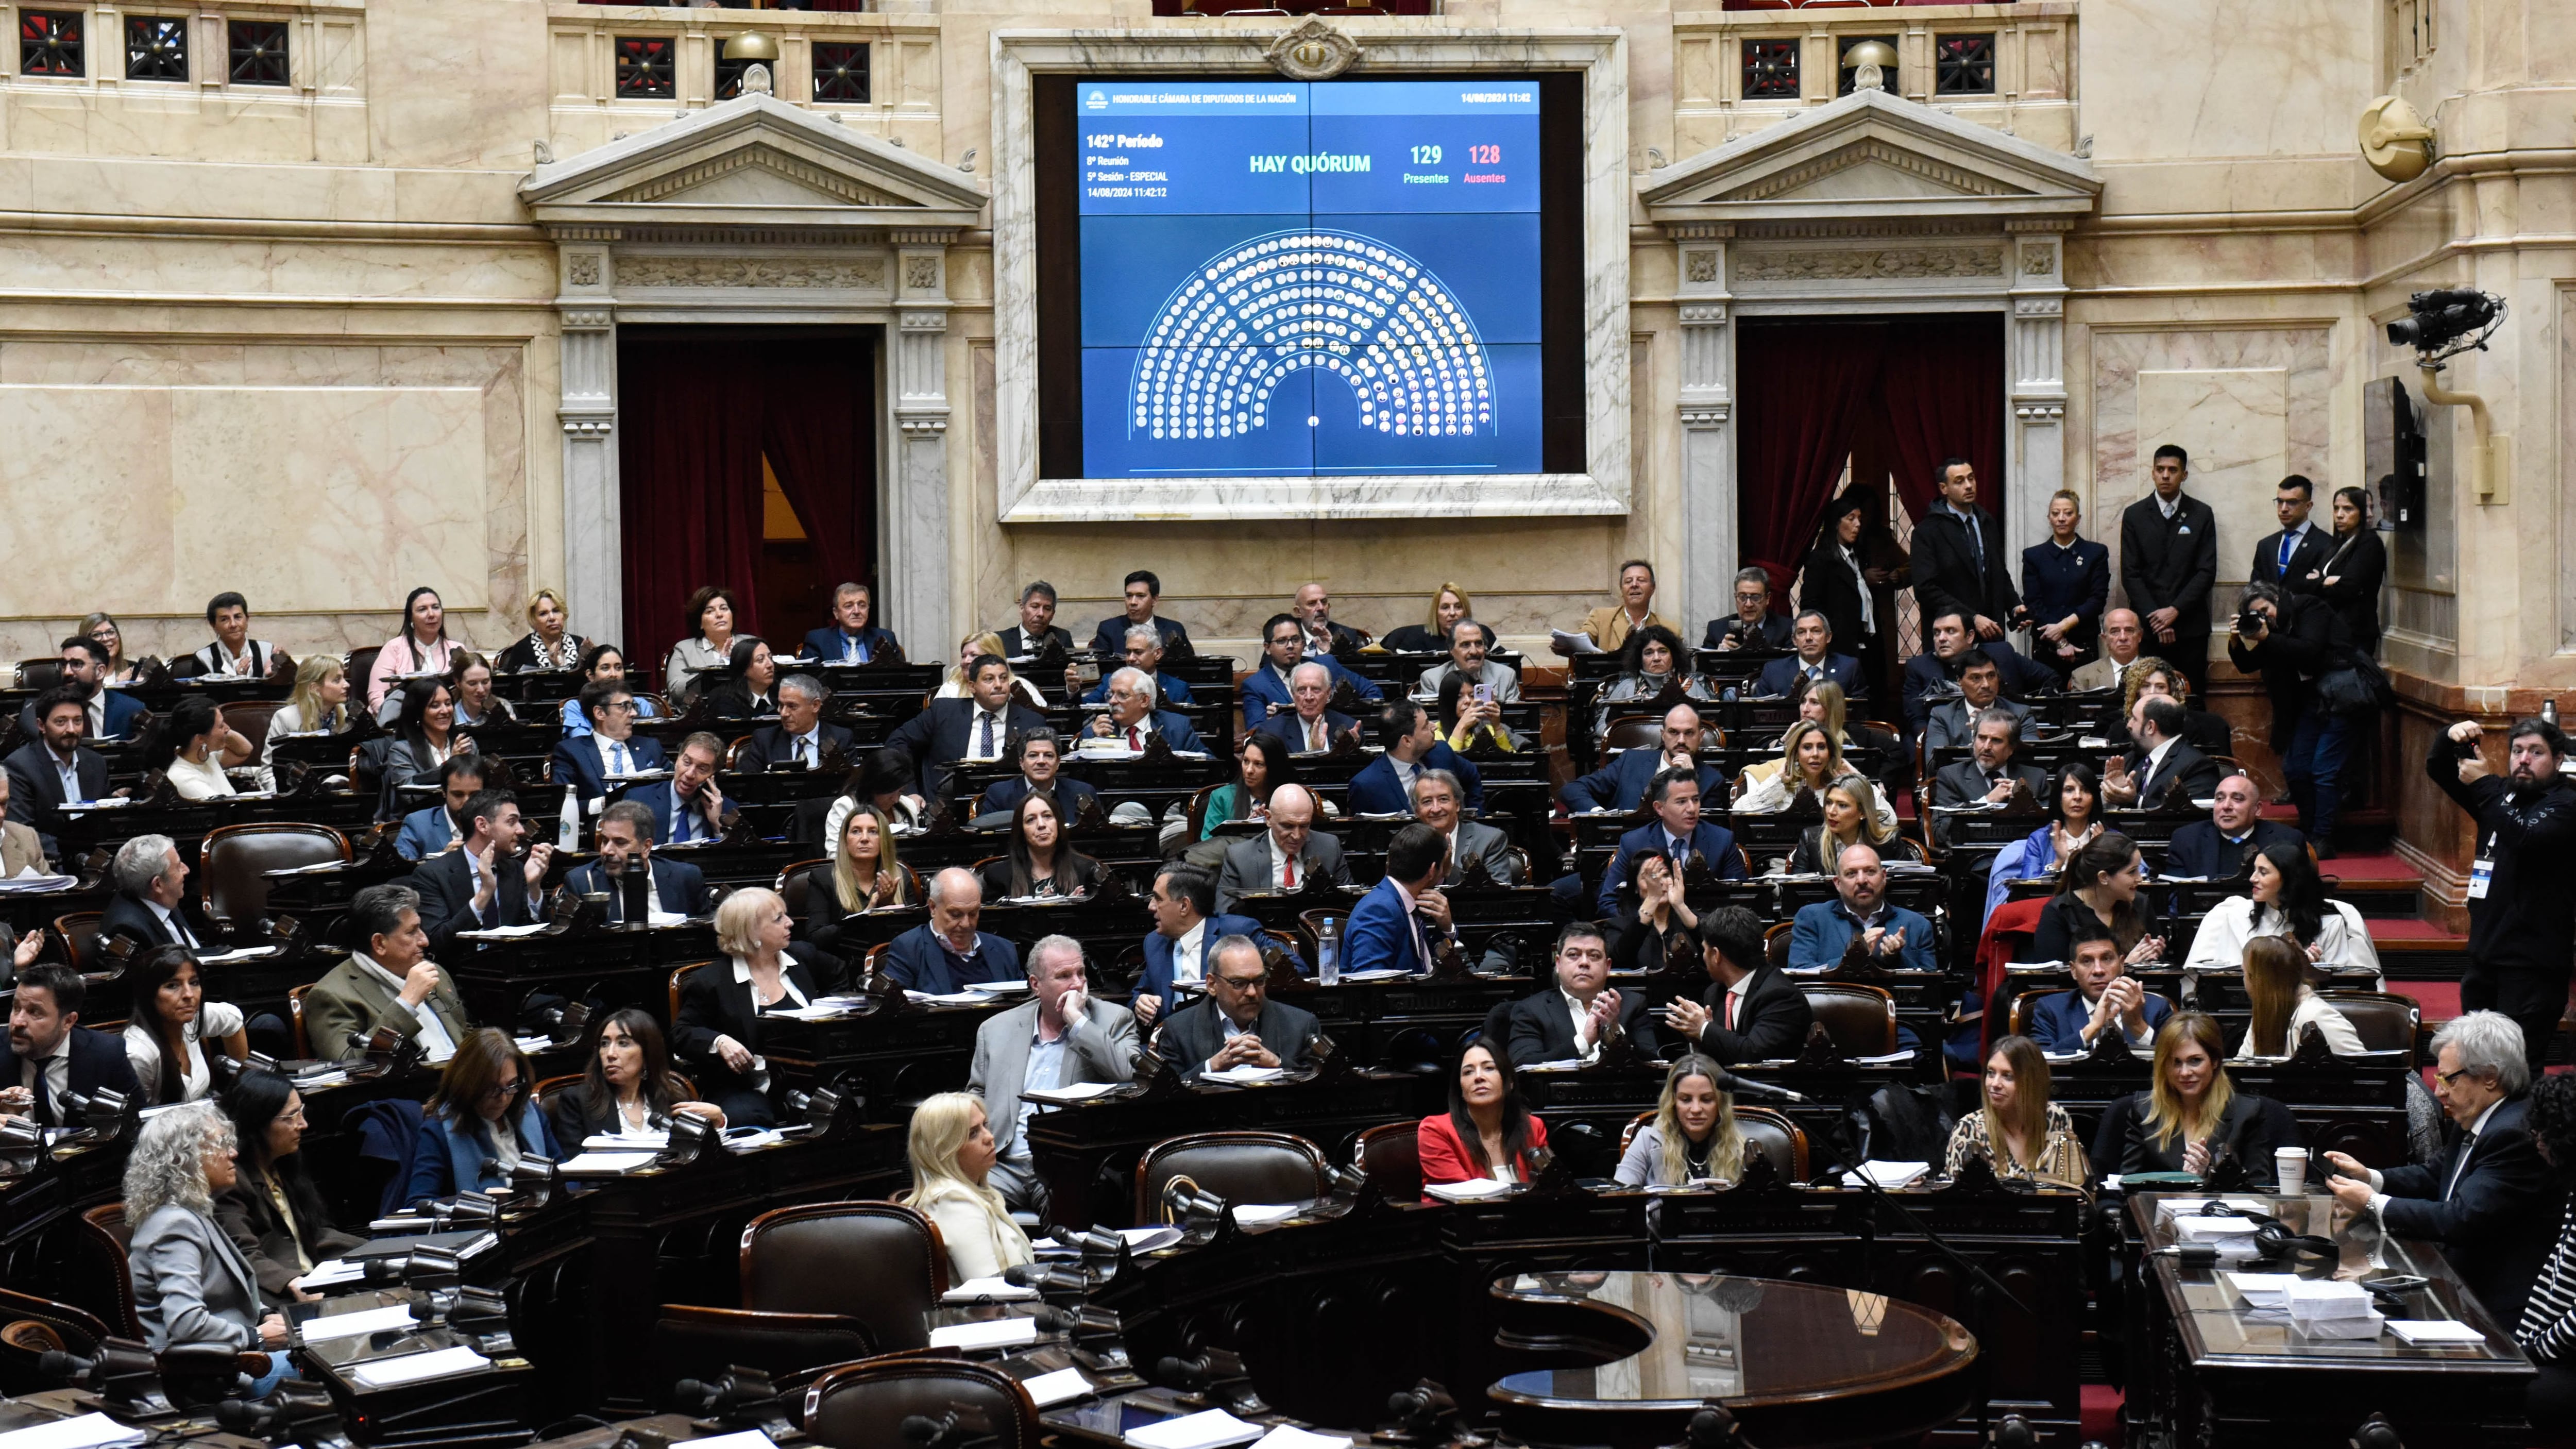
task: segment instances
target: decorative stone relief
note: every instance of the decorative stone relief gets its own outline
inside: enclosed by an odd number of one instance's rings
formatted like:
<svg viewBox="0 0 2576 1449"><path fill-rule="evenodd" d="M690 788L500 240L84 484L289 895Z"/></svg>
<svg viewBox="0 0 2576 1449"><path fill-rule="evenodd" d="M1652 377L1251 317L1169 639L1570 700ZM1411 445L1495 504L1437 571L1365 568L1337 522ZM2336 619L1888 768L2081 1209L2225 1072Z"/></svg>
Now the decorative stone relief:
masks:
<svg viewBox="0 0 2576 1449"><path fill-rule="evenodd" d="M1718 272L1718 253L1706 250L1693 250L1685 254L1686 279L1692 283L1706 284L1716 282Z"/></svg>
<svg viewBox="0 0 2576 1449"><path fill-rule="evenodd" d="M1745 249L1738 258L1736 275L1748 281L1831 281L1877 279L1999 277L2004 267L2000 247L1898 247L1872 250L1813 252L1769 252Z"/></svg>
<svg viewBox="0 0 2576 1449"><path fill-rule="evenodd" d="M2025 243L2019 249L2020 269L2025 276L2042 277L2053 275L2055 269L2055 257L2053 248L2043 243Z"/></svg>
<svg viewBox="0 0 2576 1449"><path fill-rule="evenodd" d="M1325 80L1339 76L1357 62L1362 48L1348 35L1316 18L1309 17L1304 24L1288 31L1266 49L1264 55L1279 72L1290 79L1305 81Z"/></svg>
<svg viewBox="0 0 2576 1449"><path fill-rule="evenodd" d="M851 260L645 256L620 258L619 273L624 286L647 287L878 288L885 284L885 263L880 257Z"/></svg>
<svg viewBox="0 0 2576 1449"><path fill-rule="evenodd" d="M924 256L914 256L905 259L904 287L911 290L922 291L934 289L938 283L938 264L935 258Z"/></svg>
<svg viewBox="0 0 2576 1449"><path fill-rule="evenodd" d="M600 259L596 254L576 253L568 259L567 274L569 282L572 286L588 287L598 285L600 280Z"/></svg>

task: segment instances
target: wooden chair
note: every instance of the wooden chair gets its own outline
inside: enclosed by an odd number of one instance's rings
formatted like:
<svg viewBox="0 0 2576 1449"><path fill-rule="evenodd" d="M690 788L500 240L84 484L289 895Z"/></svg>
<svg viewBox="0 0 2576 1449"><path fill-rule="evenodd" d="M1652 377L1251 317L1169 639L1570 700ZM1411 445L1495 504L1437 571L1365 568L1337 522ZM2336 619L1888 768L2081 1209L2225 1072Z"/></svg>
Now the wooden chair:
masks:
<svg viewBox="0 0 2576 1449"><path fill-rule="evenodd" d="M1382 1197L1391 1204L1417 1203L1423 1194L1417 1123L1404 1121L1375 1125L1361 1132L1355 1142L1353 1165L1378 1186Z"/></svg>
<svg viewBox="0 0 2576 1449"><path fill-rule="evenodd" d="M751 734L745 734L735 738L726 746L721 763L720 768L729 772L737 769L740 754L755 736Z"/></svg>
<svg viewBox="0 0 2576 1449"><path fill-rule="evenodd" d="M1810 1171L1809 1142L1802 1128L1777 1109L1738 1104L1732 1109L1738 1131L1749 1149L1758 1150L1769 1160L1775 1172L1788 1181L1805 1183ZM1623 1159L1641 1128L1654 1120L1657 1112L1652 1109L1638 1114L1622 1131L1618 1151Z"/></svg>
<svg viewBox="0 0 2576 1449"><path fill-rule="evenodd" d="M949 1286L948 1254L936 1225L916 1209L889 1202L867 1201L806 1204L763 1212L745 1227L738 1254L743 1308L772 1312L835 1314L859 1319L886 1350L928 1347L925 1316Z"/></svg>
<svg viewBox="0 0 2576 1449"><path fill-rule="evenodd" d="M75 1230L71 1269L80 1289L78 1305L114 1327L118 1336L139 1339L145 1337L136 1309L128 1261L130 1231L121 1201L95 1206L81 1213Z"/></svg>
<svg viewBox="0 0 2576 1449"><path fill-rule="evenodd" d="M298 1059L311 1059L313 1055L305 1018L305 998L312 988L313 982L288 988L287 994L295 1049Z"/></svg>
<svg viewBox="0 0 2576 1449"><path fill-rule="evenodd" d="M1661 744L1661 717L1646 715L1628 715L1612 719L1598 751L1605 759L1610 753L1629 748L1655 748Z"/></svg>
<svg viewBox="0 0 2576 1449"><path fill-rule="evenodd" d="M16 1397L59 1387L39 1371L40 1355L51 1350L88 1358L110 1333L107 1324L84 1309L16 1291L0 1288L0 1392Z"/></svg>
<svg viewBox="0 0 2576 1449"><path fill-rule="evenodd" d="M803 921L809 907L812 878L809 873L814 867L831 865L830 857L795 862L784 868L776 879L773 886L791 917Z"/></svg>
<svg viewBox="0 0 2576 1449"><path fill-rule="evenodd" d="M2374 1050L2407 1050L2412 1066L2422 1028L2421 1006L2413 998L2393 993L2337 990L2318 993L2319 998L2336 1009L2353 1027L2367 1049Z"/></svg>
<svg viewBox="0 0 2576 1449"><path fill-rule="evenodd" d="M1182 1176L1231 1204L1308 1202L1323 1195L1327 1187L1327 1164L1321 1151L1309 1140L1283 1133L1260 1131L1220 1131L1185 1135L1157 1143L1144 1153L1136 1170L1135 1220L1142 1225L1163 1221L1161 1198L1167 1183Z"/></svg>
<svg viewBox="0 0 2576 1449"><path fill-rule="evenodd" d="M15 667L15 686L20 689L39 693L61 682L61 662L59 656L22 660Z"/></svg>
<svg viewBox="0 0 2576 1449"><path fill-rule="evenodd" d="M962 1410L982 1418L990 1427L973 1436L997 1449L1038 1449L1045 1435L1026 1388L996 1365L945 1357L892 1353L831 1369L808 1387L804 1403L804 1430L825 1449L909 1449L902 1426L913 1417L939 1417Z"/></svg>
<svg viewBox="0 0 2576 1449"><path fill-rule="evenodd" d="M1824 1025L1838 1052L1847 1057L1884 1055L1896 1050L1897 1022L1892 995L1888 990L1871 985L1801 980L1799 984L1817 1023Z"/></svg>
<svg viewBox="0 0 2576 1449"><path fill-rule="evenodd" d="M1765 934L1765 953L1769 966L1774 970L1785 968L1788 962L1793 922L1780 922L1767 927Z"/></svg>
<svg viewBox="0 0 2576 1449"><path fill-rule="evenodd" d="M1224 782L1217 782L1202 786L1193 792L1188 802L1185 814L1187 823L1184 838L1185 842L1194 843L1202 838L1209 803L1214 793Z"/></svg>
<svg viewBox="0 0 2576 1449"><path fill-rule="evenodd" d="M342 832L326 825L292 822L258 822L220 826L206 836L202 849L198 876L208 912L217 926L229 934L258 930L264 921L268 891L267 871L302 866L347 862L353 858L352 844Z"/></svg>
<svg viewBox="0 0 2576 1449"><path fill-rule="evenodd" d="M881 1347L866 1323L845 1315L785 1313L670 1303L662 1307L648 1339L647 1356L656 1383L671 1384L687 1377L713 1383L736 1365L764 1371L781 1388L824 1369L876 1356Z"/></svg>
<svg viewBox="0 0 2576 1449"><path fill-rule="evenodd" d="M265 741L272 717L283 704L283 700L245 700L226 701L221 707L224 721L227 727L242 735L252 747L255 757Z"/></svg>
<svg viewBox="0 0 2576 1449"><path fill-rule="evenodd" d="M2008 1016L2009 1034L2028 1036L2029 1024L2037 1002L2043 999L2068 994L2066 989L2026 991L2014 996Z"/></svg>
<svg viewBox="0 0 2576 1449"><path fill-rule="evenodd" d="M76 972L85 973L98 969L95 964L103 912L74 912L55 917L50 927L65 944L69 964Z"/></svg>
<svg viewBox="0 0 2576 1449"><path fill-rule="evenodd" d="M672 971L668 988L668 1015L666 1019L675 1031L679 1016L680 1004L684 982L690 975L711 965L712 961L703 961L682 966Z"/></svg>
<svg viewBox="0 0 2576 1449"><path fill-rule="evenodd" d="M351 685L352 708L366 709L366 692L373 665L384 646L372 645L353 649L345 657L345 673Z"/></svg>

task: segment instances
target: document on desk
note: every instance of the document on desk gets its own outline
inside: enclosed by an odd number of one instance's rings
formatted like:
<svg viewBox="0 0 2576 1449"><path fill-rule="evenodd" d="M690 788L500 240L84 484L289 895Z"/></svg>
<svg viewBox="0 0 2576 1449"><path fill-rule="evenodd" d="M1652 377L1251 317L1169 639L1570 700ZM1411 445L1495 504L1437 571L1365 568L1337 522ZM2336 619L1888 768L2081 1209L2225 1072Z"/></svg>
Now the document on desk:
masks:
<svg viewBox="0 0 2576 1449"><path fill-rule="evenodd" d="M1460 1182L1427 1184L1423 1190L1429 1195L1450 1202L1472 1201L1499 1197L1512 1192L1513 1185L1489 1178L1479 1178Z"/></svg>
<svg viewBox="0 0 2576 1449"><path fill-rule="evenodd" d="M585 1151L558 1164L556 1169L559 1176L616 1176L637 1170L652 1163L658 1155L655 1151Z"/></svg>
<svg viewBox="0 0 2576 1449"><path fill-rule="evenodd" d="M1271 1428L1253 1449L1350 1449L1352 1441L1346 1437L1320 1434L1288 1425L1279 1425Z"/></svg>
<svg viewBox="0 0 2576 1449"><path fill-rule="evenodd" d="M1001 995L1028 992L1031 988L1030 982L1024 978L1016 980L971 982L964 987L965 991L972 994Z"/></svg>
<svg viewBox="0 0 2576 1449"><path fill-rule="evenodd" d="M1339 974L1338 981L1346 983L1385 980L1402 978L1410 974L1397 968L1383 967L1357 971L1345 971Z"/></svg>
<svg viewBox="0 0 2576 1449"><path fill-rule="evenodd" d="M675 1442L673 1449L679 1449L683 1444L689 1449L777 1449L777 1445L766 1433L759 1430L748 1430L733 1433Z"/></svg>
<svg viewBox="0 0 2576 1449"><path fill-rule="evenodd" d="M1867 1066L1881 1066L1906 1064L1912 1062L1918 1054L1913 1050L1902 1050L1884 1054L1863 1056L1853 1059L1857 1064Z"/></svg>
<svg viewBox="0 0 2576 1449"><path fill-rule="evenodd" d="M2466 1324L2450 1320L2421 1320L2387 1319L2384 1326L2410 1346L2446 1346L2483 1344L2486 1337L2481 1331ZM0 1449L11 1449L6 1439L0 1439Z"/></svg>
<svg viewBox="0 0 2576 1449"><path fill-rule="evenodd" d="M344 1285L363 1281L365 1274L363 1262L340 1259L331 1259L318 1264L302 1276L303 1287L309 1291Z"/></svg>
<svg viewBox="0 0 2576 1449"><path fill-rule="evenodd" d="M996 1276L968 1280L944 1292L941 1302L969 1305L980 1302L1025 1301L1038 1299L1040 1295L1036 1288L1012 1284L1002 1277Z"/></svg>
<svg viewBox="0 0 2576 1449"><path fill-rule="evenodd" d="M1287 1075L1284 1068L1241 1064L1224 1070L1202 1073L1202 1080L1244 1085L1274 1082Z"/></svg>
<svg viewBox="0 0 2576 1449"><path fill-rule="evenodd" d="M369 1310L316 1317L300 1325L299 1334L307 1344L335 1339L362 1336L389 1330L410 1331L418 1325L408 1303Z"/></svg>
<svg viewBox="0 0 2576 1449"><path fill-rule="evenodd" d="M1219 1407L1138 1428L1125 1434L1126 1443L1145 1449L1221 1449L1226 1446L1251 1443L1263 1437L1262 1427L1241 1420Z"/></svg>
<svg viewBox="0 0 2576 1449"><path fill-rule="evenodd" d="M639 1152L656 1153L668 1146L668 1132L664 1130L648 1130L634 1133L599 1133L587 1137L581 1145L585 1152Z"/></svg>
<svg viewBox="0 0 2576 1449"><path fill-rule="evenodd" d="M384 1388L473 1372L489 1366L489 1360L472 1348L457 1346L427 1352L367 1362L350 1369L348 1376L363 1387Z"/></svg>
<svg viewBox="0 0 2576 1449"><path fill-rule="evenodd" d="M480 941L496 941L522 938L539 934L547 929L546 923L529 923L456 933L458 939Z"/></svg>
<svg viewBox="0 0 2576 1449"><path fill-rule="evenodd" d="M992 999L981 992L968 991L939 995L912 990L907 988L905 994L908 1000L919 1004L945 1006L968 1006L985 1004Z"/></svg>
<svg viewBox="0 0 2576 1449"><path fill-rule="evenodd" d="M66 875L38 874L30 867L18 876L0 881L0 894L31 893L44 893L72 888L78 885L77 877Z"/></svg>
<svg viewBox="0 0 2576 1449"><path fill-rule="evenodd" d="M1246 1227L1269 1226L1284 1222L1307 1210L1311 1203L1290 1204L1244 1204L1232 1206L1231 1211L1238 1226Z"/></svg>
<svg viewBox="0 0 2576 1449"><path fill-rule="evenodd" d="M1016 1317L944 1326L931 1331L928 1345L933 1348L969 1349L1012 1346L1033 1343L1037 1336L1037 1324L1034 1318Z"/></svg>
<svg viewBox="0 0 2576 1449"><path fill-rule="evenodd" d="M2251 1309L2281 1309L2285 1307L2290 1284L2297 1281L2295 1274L2276 1274L2229 1271L2223 1275Z"/></svg>
<svg viewBox="0 0 2576 1449"><path fill-rule="evenodd" d="M1078 1368L1070 1367L1020 1381L1020 1386L1029 1396L1035 1406L1042 1409L1092 1395L1097 1389Z"/></svg>
<svg viewBox="0 0 2576 1449"><path fill-rule="evenodd" d="M1026 1099L1046 1103L1067 1104L1099 1098L1121 1092L1129 1084L1106 1082L1085 1082L1045 1089L1024 1089L1021 1095Z"/></svg>
<svg viewBox="0 0 2576 1449"><path fill-rule="evenodd" d="M1150 1253L1178 1243L1184 1235L1181 1229L1167 1225L1123 1228L1117 1230L1125 1240L1130 1252L1136 1254Z"/></svg>
<svg viewBox="0 0 2576 1449"><path fill-rule="evenodd" d="M149 1438L147 1431L117 1423L104 1414L94 1412L0 1435L0 1449L108 1449L112 1446L140 1445Z"/></svg>
<svg viewBox="0 0 2576 1449"><path fill-rule="evenodd" d="M1874 1160L1864 1161L1859 1173L1846 1171L1841 1178L1846 1185L1860 1186L1862 1174L1882 1189L1895 1189L1905 1187L1926 1176L1930 1170L1929 1162L1907 1162Z"/></svg>

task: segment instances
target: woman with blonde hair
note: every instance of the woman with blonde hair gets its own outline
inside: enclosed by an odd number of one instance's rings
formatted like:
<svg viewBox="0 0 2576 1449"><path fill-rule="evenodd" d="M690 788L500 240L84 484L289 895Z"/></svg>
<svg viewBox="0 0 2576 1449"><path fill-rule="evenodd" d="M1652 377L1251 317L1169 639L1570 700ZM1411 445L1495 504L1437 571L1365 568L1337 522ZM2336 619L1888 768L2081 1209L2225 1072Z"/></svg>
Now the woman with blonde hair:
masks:
<svg viewBox="0 0 2576 1449"><path fill-rule="evenodd" d="M541 588L531 598L524 612L532 631L499 653L493 667L502 672L558 671L575 669L590 642L568 629L568 607L552 588Z"/></svg>
<svg viewBox="0 0 2576 1449"><path fill-rule="evenodd" d="M2172 1015L2157 1033L2150 1090L2123 1098L2106 1113L2096 1149L2116 1149L2117 1170L2125 1175L2154 1172L2179 1172L2206 1177L2217 1163L2234 1156L2257 1187L2269 1187L2274 1180L2274 1146L2299 1145L2294 1138L2276 1142L2280 1134L2266 1124L2260 1099L2235 1090L2224 1063L2225 1045L2219 1022L2207 1013L2192 1011ZM2097 1159L2113 1161L2113 1150L2097 1150Z"/></svg>
<svg viewBox="0 0 2576 1449"><path fill-rule="evenodd" d="M966 635L961 641L958 654L933 697L943 699L970 698L972 693L967 672L975 658L987 656L1008 660L998 633L987 630ZM1034 709L1043 711L1049 707L1041 691L1033 681L1013 670L1013 693Z"/></svg>
<svg viewBox="0 0 2576 1449"><path fill-rule="evenodd" d="M886 814L872 801L853 801L842 822L838 849L832 858L808 868L805 888L806 913L800 928L800 938L829 955L839 957L844 920L851 914L916 904L918 892L910 871L898 862L895 836Z"/></svg>
<svg viewBox="0 0 2576 1449"><path fill-rule="evenodd" d="M1001 1196L986 1183L998 1153L982 1099L963 1091L931 1095L914 1110L906 1140L913 1186L894 1200L920 1211L936 1225L949 1254L954 1284L997 1277L1007 1268L1032 1261L1034 1252L1026 1233L1012 1220Z"/></svg>
<svg viewBox="0 0 2576 1449"><path fill-rule="evenodd" d="M272 714L263 740L259 770L261 789L276 789L274 753L278 741L291 736L346 732L355 721L347 705L352 689L341 658L317 653L299 661L288 701Z"/></svg>
<svg viewBox="0 0 2576 1449"><path fill-rule="evenodd" d="M1390 631L1378 644L1387 651L1407 653L1444 653L1448 652L1450 631L1461 618L1473 617L1472 603L1459 584L1445 581L1435 590L1423 625L1406 624Z"/></svg>
<svg viewBox="0 0 2576 1449"><path fill-rule="evenodd" d="M779 894L764 887L738 888L717 907L714 923L722 958L690 972L683 983L672 1036L677 1055L694 1069L701 1099L714 1104L735 1125L774 1126L777 1118L766 1094L773 1082L759 1051L760 1016L775 1009L804 1006L821 993L806 963L788 952L794 924Z"/></svg>
<svg viewBox="0 0 2576 1449"><path fill-rule="evenodd" d="M135 1313L152 1352L207 1345L268 1355L269 1370L253 1383L252 1396L266 1394L288 1371L285 1349L291 1336L280 1314L264 1314L255 1270L215 1219L213 1197L234 1187L238 1179L236 1133L230 1120L211 1102L200 1101L168 1109L143 1122L125 1166L122 1202L130 1234L127 1260Z"/></svg>
<svg viewBox="0 0 2576 1449"><path fill-rule="evenodd" d="M2251 1008L2250 1027L2233 1061L2288 1057L2295 1052L2306 1033L2312 1029L2324 1036L2330 1051L2336 1056L2358 1056L2368 1050L2349 1021L2333 1006L2318 997L2311 984L2312 964L2308 953L2287 935L2263 935L2245 942L2242 952L2243 982Z"/></svg>
<svg viewBox="0 0 2576 1449"><path fill-rule="evenodd" d="M1748 785L1739 794L1733 809L1753 813L1777 813L1787 811L1802 789L1812 791L1820 804L1831 787L1848 776L1869 788L1866 780L1847 761L1834 723L1804 718L1793 722L1783 739L1781 760L1765 763L1760 779L1747 770ZM1898 828L1897 817L1884 796L1870 789L1875 834L1890 834Z"/></svg>
<svg viewBox="0 0 2576 1449"><path fill-rule="evenodd" d="M1669 1070L1652 1121L1640 1127L1628 1144L1614 1175L1625 1186L1682 1186L1707 1180L1732 1184L1742 1176L1746 1146L1736 1123L1731 1095L1717 1086L1722 1072L1711 1059L1693 1052L1678 1059Z"/></svg>
<svg viewBox="0 0 2576 1449"><path fill-rule="evenodd" d="M1848 773L1834 780L1821 794L1824 821L1803 831L1787 866L1790 874L1832 874L1843 852L1854 844L1866 844L1878 851L1883 861L1920 861L1920 851L1891 825L1883 824L1878 792L1866 778Z"/></svg>
<svg viewBox="0 0 2576 1449"><path fill-rule="evenodd" d="M126 657L120 626L112 616L104 612L93 612L82 619L78 632L104 648L107 654L106 684L113 686L134 683L140 676L140 665Z"/></svg>
<svg viewBox="0 0 2576 1449"><path fill-rule="evenodd" d="M2091 1181L2090 1166L2066 1108L2052 1100L2050 1074L2044 1052L2032 1038L2016 1034L1996 1041L1984 1065L1982 1109L1959 1120L1948 1145L1943 1173L1954 1178L1971 1158L1984 1157L1997 1177L2040 1181L2081 1188Z"/></svg>

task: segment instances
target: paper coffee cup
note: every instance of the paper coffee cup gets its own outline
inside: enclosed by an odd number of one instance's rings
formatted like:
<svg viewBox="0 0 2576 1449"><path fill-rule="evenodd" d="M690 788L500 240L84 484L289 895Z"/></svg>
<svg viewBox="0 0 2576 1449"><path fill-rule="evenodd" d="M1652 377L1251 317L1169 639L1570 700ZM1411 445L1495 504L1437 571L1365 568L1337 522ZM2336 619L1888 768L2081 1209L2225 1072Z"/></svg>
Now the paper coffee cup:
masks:
<svg viewBox="0 0 2576 1449"><path fill-rule="evenodd" d="M2276 1176L2280 1192L2284 1195L2303 1195L2305 1191L2309 1154L2307 1149L2295 1147L2280 1147L2275 1150Z"/></svg>

